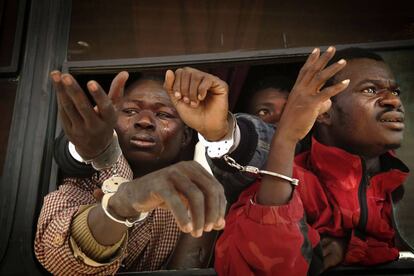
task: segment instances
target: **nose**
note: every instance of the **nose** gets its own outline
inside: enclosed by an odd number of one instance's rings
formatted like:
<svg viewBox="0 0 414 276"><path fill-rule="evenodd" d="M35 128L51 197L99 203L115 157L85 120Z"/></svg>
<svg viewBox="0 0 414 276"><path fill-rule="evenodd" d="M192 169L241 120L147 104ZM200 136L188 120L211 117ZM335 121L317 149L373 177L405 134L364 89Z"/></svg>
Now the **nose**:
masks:
<svg viewBox="0 0 414 276"><path fill-rule="evenodd" d="M381 107L391 107L395 109L399 109L402 107L402 103L400 98L399 95L396 95L395 92L391 91L384 91L381 96L379 103Z"/></svg>
<svg viewBox="0 0 414 276"><path fill-rule="evenodd" d="M140 128L145 129L154 130L155 128L154 114L152 112L143 110L139 112L136 117L136 121L134 123L134 127L136 128Z"/></svg>

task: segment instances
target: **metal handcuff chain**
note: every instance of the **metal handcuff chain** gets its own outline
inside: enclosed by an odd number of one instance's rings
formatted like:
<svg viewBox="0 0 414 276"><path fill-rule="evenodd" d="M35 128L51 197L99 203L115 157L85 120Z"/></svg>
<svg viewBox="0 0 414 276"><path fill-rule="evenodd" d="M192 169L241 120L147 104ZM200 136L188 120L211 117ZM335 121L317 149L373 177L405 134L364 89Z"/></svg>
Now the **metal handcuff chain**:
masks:
<svg viewBox="0 0 414 276"><path fill-rule="evenodd" d="M249 166L249 165L245 166L241 165L234 160L234 159L227 155L224 155L223 158L226 163L230 166L242 172L245 172L250 173L256 175L268 175L282 179L287 181L291 183L291 185L296 186L300 183L298 179L289 177L278 173L265 170L261 170L258 168L253 166Z"/></svg>

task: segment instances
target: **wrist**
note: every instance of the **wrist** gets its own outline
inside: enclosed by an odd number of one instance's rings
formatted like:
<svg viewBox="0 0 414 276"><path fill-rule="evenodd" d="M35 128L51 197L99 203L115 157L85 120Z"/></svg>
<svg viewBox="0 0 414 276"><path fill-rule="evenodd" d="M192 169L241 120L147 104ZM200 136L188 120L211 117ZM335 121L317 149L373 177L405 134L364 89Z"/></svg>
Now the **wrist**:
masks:
<svg viewBox="0 0 414 276"><path fill-rule="evenodd" d="M129 197L125 195L128 194L121 191L125 189L120 189L109 199L108 204L108 209L112 211L112 213L119 217L123 219L134 218L140 215L140 212L139 212L133 208L133 206L129 201ZM122 188L126 188L125 187L123 187L128 185L128 183L124 183Z"/></svg>
<svg viewBox="0 0 414 276"><path fill-rule="evenodd" d="M222 140L223 138L227 136L230 130L230 125L227 119L221 124L222 126L220 129L212 130L200 132L200 133L206 140L210 142L214 142Z"/></svg>

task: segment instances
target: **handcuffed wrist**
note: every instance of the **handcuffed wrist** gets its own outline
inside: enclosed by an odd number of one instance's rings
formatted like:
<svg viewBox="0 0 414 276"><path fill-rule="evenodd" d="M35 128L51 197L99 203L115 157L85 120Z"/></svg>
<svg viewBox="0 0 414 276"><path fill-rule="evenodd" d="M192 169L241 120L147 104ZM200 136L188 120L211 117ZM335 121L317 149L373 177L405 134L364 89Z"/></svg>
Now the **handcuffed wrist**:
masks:
<svg viewBox="0 0 414 276"><path fill-rule="evenodd" d="M211 142L207 140L199 133L198 136L200 141L207 150L208 156L212 158L220 158L226 154L229 154L238 144L240 140L240 130L237 125L235 116L229 112L227 120L229 125L227 135L218 141Z"/></svg>
<svg viewBox="0 0 414 276"><path fill-rule="evenodd" d="M97 170L101 170L112 167L118 160L122 153L118 140L118 136L114 130L112 140L108 147L99 155L93 159L85 160L84 159L84 163L91 164L94 169Z"/></svg>

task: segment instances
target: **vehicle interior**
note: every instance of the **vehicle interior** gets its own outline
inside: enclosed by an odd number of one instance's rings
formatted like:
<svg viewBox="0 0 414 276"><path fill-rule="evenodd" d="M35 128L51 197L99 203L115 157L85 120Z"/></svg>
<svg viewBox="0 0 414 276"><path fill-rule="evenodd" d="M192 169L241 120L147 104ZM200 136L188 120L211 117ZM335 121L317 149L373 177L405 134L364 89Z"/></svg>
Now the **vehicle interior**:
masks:
<svg viewBox="0 0 414 276"><path fill-rule="evenodd" d="M307 56L315 46L325 50L330 44L340 49L355 46L373 50L380 54L391 67L401 87L406 119L404 142L396 154L414 171L414 12L414 4L409 1L377 2L352 0L340 2L324 1L278 1L264 0L196 1L174 0L170 1L50 0L39 1L21 0L0 0L0 135L0 275L49 275L37 261L33 251L33 243L38 215L45 195L57 188L61 173L53 158L53 141L61 131L57 115L56 96L49 77L50 71L57 69L73 74L82 86L94 78L107 89L114 75L124 69L132 75L147 72L163 73L168 69L191 66L211 73L228 82L230 109L235 112L241 111L243 99L248 98L248 84L261 75L288 73L296 75ZM401 248L408 253L395 262L373 267L337 267L328 271L323 275L410 275L414 270L414 246L414 179L411 174L404 185L404 197L395 201L394 220ZM216 275L213 268L174 271L119 273L123 275Z"/></svg>

